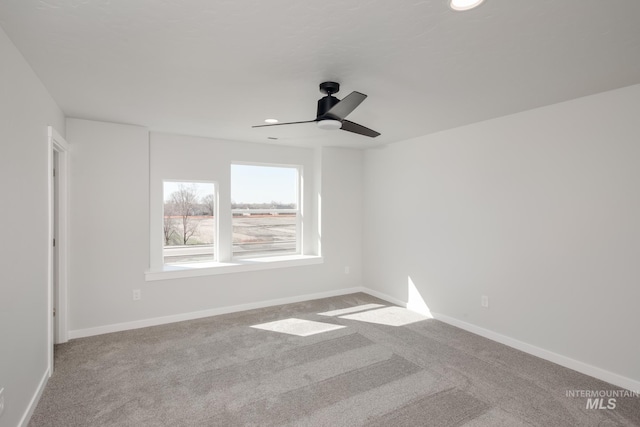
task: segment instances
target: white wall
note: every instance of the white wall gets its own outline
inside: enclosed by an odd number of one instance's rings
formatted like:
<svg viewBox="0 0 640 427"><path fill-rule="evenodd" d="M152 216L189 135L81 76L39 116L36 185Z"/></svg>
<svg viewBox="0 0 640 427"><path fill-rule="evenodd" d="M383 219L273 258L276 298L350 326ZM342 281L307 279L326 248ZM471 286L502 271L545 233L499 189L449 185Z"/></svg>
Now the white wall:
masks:
<svg viewBox="0 0 640 427"><path fill-rule="evenodd" d="M149 257L148 250L149 229L148 222L149 155L148 130L142 127L67 118L67 140L71 146L69 157L70 166L69 187L70 206L69 211L70 234L69 259L69 327L71 331L91 325L103 325L135 318L138 310L132 300L132 288L139 288L144 279L143 273L148 264Z"/></svg>
<svg viewBox="0 0 640 427"><path fill-rule="evenodd" d="M60 109L4 32L0 29L0 134L2 138L2 151L0 155L0 177L3 183L0 211L1 236L3 244L0 248L0 387L5 389L5 412L0 418L0 426L15 426L20 422L47 371L47 326L48 230L48 167L47 126L51 125L64 136L64 116Z"/></svg>
<svg viewBox="0 0 640 427"><path fill-rule="evenodd" d="M322 254L325 260L326 274L342 286L362 286L363 267L362 262L362 244L363 230L362 226L363 208L363 171L362 167L363 151L357 150L325 147L321 150L322 172L322 213L321 232ZM345 267L349 267L350 271L348 276L344 275Z"/></svg>
<svg viewBox="0 0 640 427"><path fill-rule="evenodd" d="M409 276L431 310L635 380L640 380L640 350L638 308L640 293L640 85L625 88L480 123L367 151L364 162L365 178L364 285L406 302ZM490 296L490 309L480 308L481 295Z"/></svg>
<svg viewBox="0 0 640 427"><path fill-rule="evenodd" d="M76 336L99 331L103 327L121 324L122 328L144 320L310 294L337 291L361 285L361 265L362 153L358 151L326 148L318 152L308 149L224 141L192 137L152 133L149 140L147 131L142 128L72 119L67 122L67 140L72 145L71 168L70 328ZM227 181L228 160L286 163L302 158L311 177L317 175L314 169L317 160L322 160L322 226L327 232L323 239L324 264L209 276L144 282L144 272L149 269L149 187L152 194L160 190L162 179L193 179ZM142 289L142 300L132 301L132 289ZM345 265L352 267L349 276L344 273Z"/></svg>

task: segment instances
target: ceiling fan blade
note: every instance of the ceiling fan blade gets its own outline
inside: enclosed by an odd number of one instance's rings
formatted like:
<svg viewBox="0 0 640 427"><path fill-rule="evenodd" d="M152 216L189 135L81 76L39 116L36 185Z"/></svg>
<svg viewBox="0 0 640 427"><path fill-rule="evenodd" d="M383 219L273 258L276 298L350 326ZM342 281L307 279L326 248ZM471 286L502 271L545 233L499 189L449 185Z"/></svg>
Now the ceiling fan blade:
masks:
<svg viewBox="0 0 640 427"><path fill-rule="evenodd" d="M315 122L318 120L309 120L307 121L290 122L282 123L275 123L271 124L259 125L252 126L252 128L264 127L277 126L283 125L298 124Z"/></svg>
<svg viewBox="0 0 640 427"><path fill-rule="evenodd" d="M342 120L348 115L361 103L366 99L367 95L354 91L348 95L336 104L326 112L323 116L329 116L330 118L334 118L338 120Z"/></svg>
<svg viewBox="0 0 640 427"><path fill-rule="evenodd" d="M380 133L353 122L347 120L343 120L342 123L341 129L347 131L362 135L367 136L374 138L380 135Z"/></svg>

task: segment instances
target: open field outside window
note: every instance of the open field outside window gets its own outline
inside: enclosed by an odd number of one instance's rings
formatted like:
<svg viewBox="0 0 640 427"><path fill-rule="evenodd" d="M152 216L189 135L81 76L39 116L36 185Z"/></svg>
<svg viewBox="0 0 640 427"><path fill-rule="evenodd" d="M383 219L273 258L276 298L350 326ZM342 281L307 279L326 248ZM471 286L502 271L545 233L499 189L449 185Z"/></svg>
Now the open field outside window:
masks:
<svg viewBox="0 0 640 427"><path fill-rule="evenodd" d="M232 242L232 257L270 256L300 253L301 240L300 185L299 167L294 166L231 164L231 172Z"/></svg>

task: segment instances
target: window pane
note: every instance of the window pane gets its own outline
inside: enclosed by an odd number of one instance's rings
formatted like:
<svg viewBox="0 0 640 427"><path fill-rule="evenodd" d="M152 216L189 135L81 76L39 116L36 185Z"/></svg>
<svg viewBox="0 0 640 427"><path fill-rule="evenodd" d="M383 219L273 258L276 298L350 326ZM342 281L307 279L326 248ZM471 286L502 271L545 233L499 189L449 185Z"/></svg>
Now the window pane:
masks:
<svg viewBox="0 0 640 427"><path fill-rule="evenodd" d="M297 208L298 198L297 180L298 172L296 167L284 167L241 165L233 164L231 168L231 190L232 208L253 209L280 209Z"/></svg>
<svg viewBox="0 0 640 427"><path fill-rule="evenodd" d="M163 230L164 248L164 264L182 264L198 262L209 262L214 260L215 226L214 214L215 210L215 187L213 183L164 181L164 215Z"/></svg>
<svg viewBox="0 0 640 427"><path fill-rule="evenodd" d="M231 165L231 190L233 217L232 221L233 229L233 256L275 255L296 253L299 247L298 240L299 205L298 196L298 167L242 165Z"/></svg>
<svg viewBox="0 0 640 427"><path fill-rule="evenodd" d="M233 219L233 256L259 255L278 255L296 252L296 239L297 219L295 213L265 214L247 214L234 214Z"/></svg>

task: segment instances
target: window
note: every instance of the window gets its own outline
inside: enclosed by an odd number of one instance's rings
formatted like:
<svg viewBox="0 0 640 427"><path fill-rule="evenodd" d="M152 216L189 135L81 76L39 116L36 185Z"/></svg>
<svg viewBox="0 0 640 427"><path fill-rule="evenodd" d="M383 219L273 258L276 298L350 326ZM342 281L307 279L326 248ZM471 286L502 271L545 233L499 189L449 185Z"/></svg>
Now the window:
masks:
<svg viewBox="0 0 640 427"><path fill-rule="evenodd" d="M206 170L206 160L197 176L210 177L211 181L165 179L160 176L151 186L150 226L153 231L150 240L150 267L144 278L149 281L213 275L318 264L324 261L319 252L319 228L315 228L313 223L318 217L314 216L313 187L302 174L313 167L307 159L299 165L233 163L214 159L210 170Z"/></svg>
<svg viewBox="0 0 640 427"><path fill-rule="evenodd" d="M214 214L216 210L216 199L215 184L206 182L163 181L163 263L170 265L185 265L202 262L210 262L216 259L215 249L216 233L216 227Z"/></svg>
<svg viewBox="0 0 640 427"><path fill-rule="evenodd" d="M231 197L232 219L232 257L247 257L301 254L300 172L298 166L275 166L243 164L231 164Z"/></svg>

